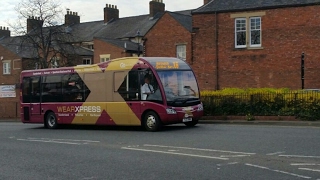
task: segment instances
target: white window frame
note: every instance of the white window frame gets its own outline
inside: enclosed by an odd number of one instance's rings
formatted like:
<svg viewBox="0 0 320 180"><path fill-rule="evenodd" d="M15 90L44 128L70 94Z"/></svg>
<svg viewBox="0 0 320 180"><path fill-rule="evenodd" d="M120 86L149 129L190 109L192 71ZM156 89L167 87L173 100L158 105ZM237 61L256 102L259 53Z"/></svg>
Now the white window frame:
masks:
<svg viewBox="0 0 320 180"><path fill-rule="evenodd" d="M101 55L100 56L100 62L105 62L110 60L111 55L109 54L103 54Z"/></svg>
<svg viewBox="0 0 320 180"><path fill-rule="evenodd" d="M8 61L3 61L3 74L6 75L10 75L11 73L11 61L9 60L10 61L6 60Z"/></svg>
<svg viewBox="0 0 320 180"><path fill-rule="evenodd" d="M261 30L262 32L261 23L261 17L250 17L249 20L249 29L250 29L249 33L249 37L250 47L261 47L262 35ZM251 37L252 30L253 31L260 31L260 44L252 44ZM251 20L252 20L254 19L259 19L260 21L259 28L252 29L252 25Z"/></svg>
<svg viewBox="0 0 320 180"><path fill-rule="evenodd" d="M186 51L187 47L186 44L180 44L176 45L176 54L177 58L181 59L185 61L186 61Z"/></svg>
<svg viewBox="0 0 320 180"><path fill-rule="evenodd" d="M89 64L92 64L92 59L90 58L83 58L83 60L82 64L88 65L87 61L88 62L89 60ZM86 61L86 63L83 62Z"/></svg>
<svg viewBox="0 0 320 180"><path fill-rule="evenodd" d="M248 20L247 22L247 18L235 18L235 48L246 48L247 46L247 41L248 37L247 37L248 35L247 30L248 30L247 26ZM245 45L237 45L237 32L244 32L245 32L246 36ZM245 20L246 29L244 30L240 30L238 31L237 28L237 21L243 21L241 20Z"/></svg>

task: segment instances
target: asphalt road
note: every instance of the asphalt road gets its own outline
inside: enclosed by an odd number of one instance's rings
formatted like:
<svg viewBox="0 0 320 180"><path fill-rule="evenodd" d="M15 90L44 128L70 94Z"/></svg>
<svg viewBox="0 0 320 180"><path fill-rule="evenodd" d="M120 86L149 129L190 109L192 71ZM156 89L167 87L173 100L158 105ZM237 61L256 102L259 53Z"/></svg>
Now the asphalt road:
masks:
<svg viewBox="0 0 320 180"><path fill-rule="evenodd" d="M17 123L0 123L0 179L38 180L65 179L87 180L104 179L140 179L198 179L232 179L255 180L259 179L274 180L314 179L320 180L320 127L292 127L253 125L225 125L201 124L194 128L188 128L181 125L169 126L158 132L147 132L135 127L104 127L82 126L69 126L56 130L49 130L42 128L42 125L33 125Z"/></svg>

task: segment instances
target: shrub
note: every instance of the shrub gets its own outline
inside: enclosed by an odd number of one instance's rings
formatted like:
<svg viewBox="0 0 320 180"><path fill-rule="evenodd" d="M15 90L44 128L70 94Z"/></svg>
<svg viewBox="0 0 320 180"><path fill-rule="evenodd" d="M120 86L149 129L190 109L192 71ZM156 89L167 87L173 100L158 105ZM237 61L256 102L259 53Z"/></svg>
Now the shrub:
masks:
<svg viewBox="0 0 320 180"><path fill-rule="evenodd" d="M295 91L287 89L288 88L278 89L265 88L259 89L251 88L247 89L229 88L217 91L202 91L201 94L202 101L204 105L204 111L205 115L239 115L244 116L250 114L250 116L295 116L298 118L305 120L320 120L320 92L306 91L297 90Z"/></svg>

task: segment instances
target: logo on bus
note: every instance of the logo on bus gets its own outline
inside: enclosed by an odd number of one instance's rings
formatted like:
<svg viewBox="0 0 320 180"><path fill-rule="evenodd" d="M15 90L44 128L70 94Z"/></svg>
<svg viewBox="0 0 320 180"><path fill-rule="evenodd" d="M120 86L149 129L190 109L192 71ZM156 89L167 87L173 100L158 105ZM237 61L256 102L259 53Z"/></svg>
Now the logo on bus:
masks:
<svg viewBox="0 0 320 180"><path fill-rule="evenodd" d="M100 113L101 111L101 107L99 106L58 106L57 109L59 113L69 113L67 112L73 113L71 112L80 113L92 113L96 112Z"/></svg>

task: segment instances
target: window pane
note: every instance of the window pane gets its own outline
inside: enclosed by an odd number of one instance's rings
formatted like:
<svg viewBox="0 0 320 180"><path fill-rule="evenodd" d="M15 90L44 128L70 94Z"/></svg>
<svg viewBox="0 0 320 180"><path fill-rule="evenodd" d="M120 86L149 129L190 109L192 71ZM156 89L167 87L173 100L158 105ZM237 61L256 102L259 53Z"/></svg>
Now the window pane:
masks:
<svg viewBox="0 0 320 180"><path fill-rule="evenodd" d="M67 102L84 102L90 93L90 91L81 78L77 73L73 73L75 74L69 74L63 75L62 79L62 83L63 99L62 101Z"/></svg>
<svg viewBox="0 0 320 180"><path fill-rule="evenodd" d="M51 75L49 76L45 76L43 77L42 90L42 102L58 102L62 100L62 90L61 75Z"/></svg>
<svg viewBox="0 0 320 180"><path fill-rule="evenodd" d="M237 38L236 36L237 40L237 44L235 45L239 46L246 45L246 32L237 32L236 34Z"/></svg>
<svg viewBox="0 0 320 180"><path fill-rule="evenodd" d="M250 37L250 41L251 45L260 45L261 43L261 18L259 17L252 17L254 18L250 18L251 25L250 30L251 28Z"/></svg>
<svg viewBox="0 0 320 180"><path fill-rule="evenodd" d="M260 32L262 31L258 30L253 30L255 31L251 31L251 44L253 45L257 45L261 44L261 33Z"/></svg>
<svg viewBox="0 0 320 180"><path fill-rule="evenodd" d="M186 60L186 45L177 45L176 49L177 53L176 51L177 57L178 58L185 60Z"/></svg>
<svg viewBox="0 0 320 180"><path fill-rule="evenodd" d="M10 67L10 63L9 62L5 62L4 64L3 62L3 74L10 74L11 68Z"/></svg>

